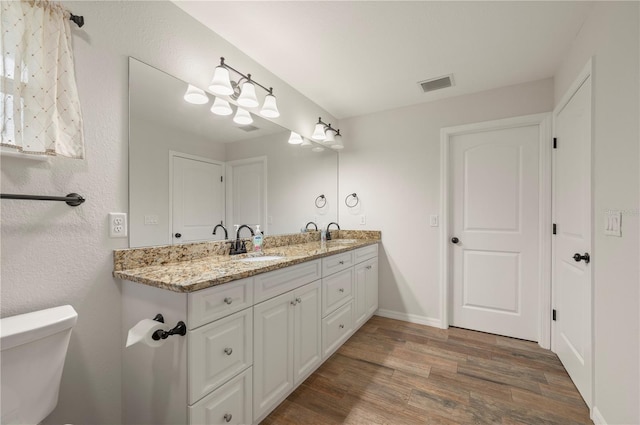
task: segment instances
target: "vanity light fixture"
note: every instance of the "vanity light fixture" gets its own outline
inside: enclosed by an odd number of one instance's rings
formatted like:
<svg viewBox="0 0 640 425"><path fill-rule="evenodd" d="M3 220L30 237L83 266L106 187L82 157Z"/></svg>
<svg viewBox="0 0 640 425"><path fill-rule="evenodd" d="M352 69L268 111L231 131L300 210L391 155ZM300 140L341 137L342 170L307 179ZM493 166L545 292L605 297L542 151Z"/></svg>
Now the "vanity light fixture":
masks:
<svg viewBox="0 0 640 425"><path fill-rule="evenodd" d="M318 122L315 126L314 132L311 137L315 140L322 141L326 145L334 149L339 150L345 148L341 137L339 129L334 129L330 124L324 123L319 116Z"/></svg>
<svg viewBox="0 0 640 425"><path fill-rule="evenodd" d="M291 131L291 134L289 138L288 143L294 145L302 144L304 142L303 139L298 133Z"/></svg>
<svg viewBox="0 0 640 425"><path fill-rule="evenodd" d="M256 85L266 91L267 95L263 104L260 114L268 118L276 118L280 116L277 106L275 97L273 94L273 88L267 88L251 78L251 74L244 74L225 63L224 57L220 57L220 65L216 67L212 81L209 88L214 94L224 96L229 96L237 101L239 105L249 108L257 107L259 104L256 94ZM229 71L232 71L241 76L239 82L231 82Z"/></svg>
<svg viewBox="0 0 640 425"><path fill-rule="evenodd" d="M190 84L189 83L187 90L184 95L184 100L190 103L199 105L208 103L209 99L204 90L198 88Z"/></svg>
<svg viewBox="0 0 640 425"><path fill-rule="evenodd" d="M249 112L242 108L238 107L235 115L233 119L234 122L241 125L247 125L252 124L253 120Z"/></svg>
<svg viewBox="0 0 640 425"><path fill-rule="evenodd" d="M232 115L233 111L229 103L225 100L219 97L216 97L213 104L211 108L211 112L217 115L225 116Z"/></svg>

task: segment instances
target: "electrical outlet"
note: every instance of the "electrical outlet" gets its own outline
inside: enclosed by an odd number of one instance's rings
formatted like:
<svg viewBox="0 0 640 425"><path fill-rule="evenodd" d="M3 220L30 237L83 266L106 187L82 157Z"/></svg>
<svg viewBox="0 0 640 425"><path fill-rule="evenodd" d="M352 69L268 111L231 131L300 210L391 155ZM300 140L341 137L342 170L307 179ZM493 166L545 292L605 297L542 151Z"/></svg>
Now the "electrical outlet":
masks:
<svg viewBox="0 0 640 425"><path fill-rule="evenodd" d="M109 213L109 234L111 238L122 238L127 237L127 213Z"/></svg>
<svg viewBox="0 0 640 425"><path fill-rule="evenodd" d="M366 217L365 215L361 215L360 218L360 225L366 225Z"/></svg>
<svg viewBox="0 0 640 425"><path fill-rule="evenodd" d="M439 224L438 215L431 215L429 218L429 222L431 227L438 227Z"/></svg>

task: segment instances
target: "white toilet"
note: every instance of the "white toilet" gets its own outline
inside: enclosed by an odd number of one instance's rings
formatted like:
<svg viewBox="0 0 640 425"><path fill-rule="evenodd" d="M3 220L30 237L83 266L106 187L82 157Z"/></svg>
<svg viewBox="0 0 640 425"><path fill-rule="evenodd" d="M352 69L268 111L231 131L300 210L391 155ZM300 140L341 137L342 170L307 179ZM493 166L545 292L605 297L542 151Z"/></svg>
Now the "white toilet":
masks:
<svg viewBox="0 0 640 425"><path fill-rule="evenodd" d="M52 412L58 401L58 395L62 372L72 329L77 320L77 313L70 305L57 307L0 319L1 406L1 425L18 424L38 424Z"/></svg>

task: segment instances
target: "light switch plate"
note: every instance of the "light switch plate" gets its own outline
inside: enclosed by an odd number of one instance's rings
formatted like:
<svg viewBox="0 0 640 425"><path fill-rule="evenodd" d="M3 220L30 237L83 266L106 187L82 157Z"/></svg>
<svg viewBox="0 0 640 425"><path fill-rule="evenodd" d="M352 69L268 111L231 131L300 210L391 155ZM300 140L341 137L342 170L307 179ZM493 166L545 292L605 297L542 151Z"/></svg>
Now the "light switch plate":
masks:
<svg viewBox="0 0 640 425"><path fill-rule="evenodd" d="M604 223L604 235L610 236L621 237L621 221L622 215L621 211L610 210L605 212Z"/></svg>
<svg viewBox="0 0 640 425"><path fill-rule="evenodd" d="M158 221L159 219L158 215L145 215L144 218L144 224L147 225L158 225Z"/></svg>
<svg viewBox="0 0 640 425"><path fill-rule="evenodd" d="M438 215L431 215L429 218L429 222L431 227L438 227L439 225L439 219Z"/></svg>
<svg viewBox="0 0 640 425"><path fill-rule="evenodd" d="M366 217L365 215L361 215L360 218L360 225L366 225Z"/></svg>

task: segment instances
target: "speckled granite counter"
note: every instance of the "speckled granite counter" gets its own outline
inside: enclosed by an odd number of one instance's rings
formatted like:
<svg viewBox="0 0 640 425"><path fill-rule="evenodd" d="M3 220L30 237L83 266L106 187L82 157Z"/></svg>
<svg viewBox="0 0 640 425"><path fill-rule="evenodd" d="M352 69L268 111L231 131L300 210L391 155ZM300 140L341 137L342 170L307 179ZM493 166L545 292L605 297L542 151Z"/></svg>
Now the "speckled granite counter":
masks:
<svg viewBox="0 0 640 425"><path fill-rule="evenodd" d="M351 250L380 242L381 234L377 231L354 231L342 230L336 234L337 238L322 244L319 240L319 232L299 234L265 237L263 255L278 256L283 258L264 261L249 262L241 260L253 254L245 254L233 256L228 255L228 245L224 242L214 242L121 250L114 251L114 277L177 292L192 292L236 280ZM249 243L247 249L252 250Z"/></svg>

